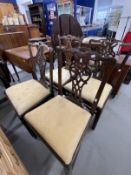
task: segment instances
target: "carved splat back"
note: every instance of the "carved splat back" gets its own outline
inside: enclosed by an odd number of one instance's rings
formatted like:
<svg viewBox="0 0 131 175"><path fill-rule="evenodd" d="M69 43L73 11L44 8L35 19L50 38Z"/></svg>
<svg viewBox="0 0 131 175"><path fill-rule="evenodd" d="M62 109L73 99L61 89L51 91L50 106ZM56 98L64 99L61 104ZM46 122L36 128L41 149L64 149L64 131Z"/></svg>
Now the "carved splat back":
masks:
<svg viewBox="0 0 131 175"><path fill-rule="evenodd" d="M88 45L92 50L97 52L103 56L101 57L115 57L114 46L115 48L118 44L118 41L116 40L103 39L97 40L93 40L93 39L89 41L89 45Z"/></svg>
<svg viewBox="0 0 131 175"><path fill-rule="evenodd" d="M40 74L40 82L45 83L45 74L47 66L48 59L49 61L49 66L50 76L51 74L50 78L50 82L52 85L53 79L52 81L53 77L53 72L52 74L53 70L52 71L53 67L53 55L52 51L49 50L50 59L49 60L45 54L45 49L46 51L47 47L45 44L41 43L38 44L40 45L36 45L29 43L29 49L32 60L31 58L31 64L35 72L37 67ZM35 57L33 53L33 52L35 48L35 54L36 52Z"/></svg>
<svg viewBox="0 0 131 175"><path fill-rule="evenodd" d="M71 77L72 87L72 96L76 103L80 105L82 104L81 95L83 87L86 85L91 77L95 77L101 80L100 90L97 91L99 92L97 95L97 104L98 102L105 85L109 78L109 76L116 62L114 58L104 58L96 52L83 50L84 49L78 48L80 49L74 49L76 50L70 49L73 58L71 64L69 65L70 79ZM93 66L93 70L90 64L90 61L94 62ZM69 53L69 48L68 51ZM66 53L66 50L65 51ZM96 105L95 106L96 108Z"/></svg>
<svg viewBox="0 0 131 175"><path fill-rule="evenodd" d="M64 52L65 64L65 66L68 70L70 63L71 65L72 57L72 53L69 51L68 53L68 49L75 48L80 48L81 46L82 40L81 38L70 35L65 35L63 36L58 36L59 42L59 48L64 50L65 48L66 50L66 52Z"/></svg>

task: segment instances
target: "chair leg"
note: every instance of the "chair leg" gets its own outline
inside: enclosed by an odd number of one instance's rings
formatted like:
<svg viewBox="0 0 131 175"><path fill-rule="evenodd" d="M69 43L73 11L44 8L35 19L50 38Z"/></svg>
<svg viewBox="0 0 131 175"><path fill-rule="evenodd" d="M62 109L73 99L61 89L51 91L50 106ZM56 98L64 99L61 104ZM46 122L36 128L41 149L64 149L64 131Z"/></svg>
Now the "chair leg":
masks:
<svg viewBox="0 0 131 175"><path fill-rule="evenodd" d="M94 130L96 127L101 114L101 110L98 110L93 122L92 126L92 130Z"/></svg>
<svg viewBox="0 0 131 175"><path fill-rule="evenodd" d="M66 166L65 169L65 175L71 175L72 171L72 166L70 165L68 166Z"/></svg>
<svg viewBox="0 0 131 175"><path fill-rule="evenodd" d="M20 79L17 71L13 63L11 63L12 66L18 79L19 82L20 80Z"/></svg>
<svg viewBox="0 0 131 175"><path fill-rule="evenodd" d="M37 137L37 136L34 132L32 128L31 130L31 128L26 122L23 118L22 116L20 119L23 124L26 128L32 137L36 139Z"/></svg>

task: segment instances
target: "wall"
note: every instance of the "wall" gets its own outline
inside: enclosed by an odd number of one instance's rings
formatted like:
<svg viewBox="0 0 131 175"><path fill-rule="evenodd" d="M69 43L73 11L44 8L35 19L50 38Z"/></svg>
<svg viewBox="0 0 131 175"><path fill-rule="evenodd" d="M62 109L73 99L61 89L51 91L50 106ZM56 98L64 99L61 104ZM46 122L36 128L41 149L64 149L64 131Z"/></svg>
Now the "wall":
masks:
<svg viewBox="0 0 131 175"><path fill-rule="evenodd" d="M26 12L28 9L28 5L31 4L32 4L32 0L16 0L17 4L19 8L19 11L23 14L25 15L27 22L27 23L31 23L30 22L29 18L27 18L27 13Z"/></svg>
<svg viewBox="0 0 131 175"><path fill-rule="evenodd" d="M131 24L131 18L127 21L127 18L121 18L118 28L116 36L116 39L122 40L122 36L125 28L125 32L123 38L128 31L129 31ZM131 0L113 0L114 2L112 3L116 5L120 4L118 5L123 5L123 10L122 17L131 17L131 4ZM126 24L127 22L127 27L126 28Z"/></svg>
<svg viewBox="0 0 131 175"><path fill-rule="evenodd" d="M97 13L98 10L101 9L106 8L112 5L112 1L114 0L95 0L95 4L94 13L93 22L96 23Z"/></svg>
<svg viewBox="0 0 131 175"><path fill-rule="evenodd" d="M94 16L93 20L94 24L96 22L96 18L97 12L99 8L103 8L111 6L123 6L123 10L122 15L121 17L125 17L131 16L131 0L96 0L95 3ZM121 18L120 20L120 21L116 35L116 39L117 39L121 40L122 38L123 33L127 22L127 18ZM128 22L125 32L126 35L127 31L129 31L129 30L131 26L131 18Z"/></svg>

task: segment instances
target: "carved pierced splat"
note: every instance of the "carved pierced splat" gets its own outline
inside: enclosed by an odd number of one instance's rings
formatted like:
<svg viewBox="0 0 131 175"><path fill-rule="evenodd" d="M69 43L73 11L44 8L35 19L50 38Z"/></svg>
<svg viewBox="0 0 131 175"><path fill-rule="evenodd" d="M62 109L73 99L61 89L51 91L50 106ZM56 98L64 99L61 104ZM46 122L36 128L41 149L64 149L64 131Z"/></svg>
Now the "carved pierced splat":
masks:
<svg viewBox="0 0 131 175"><path fill-rule="evenodd" d="M58 36L59 42L59 47L64 50L65 49L66 49L66 52L64 53L66 61L66 64L65 66L68 70L70 63L71 65L72 58L72 54L69 50L69 53L67 50L73 48L80 48L81 46L82 40L80 38L70 35L67 35L63 36Z"/></svg>
<svg viewBox="0 0 131 175"><path fill-rule="evenodd" d="M44 47L45 45L44 44L40 44L38 47L38 45L36 46L33 44L29 44L29 48L32 59L31 63L34 71L35 73L36 69L37 68L38 68L40 75L40 81L46 80L45 79L45 73L47 61L47 59L44 53L45 47ZM33 48L32 50L33 46L35 48L35 52L37 53L35 57L33 57L33 52L32 54Z"/></svg>
<svg viewBox="0 0 131 175"><path fill-rule="evenodd" d="M72 93L73 97L78 104L81 104L81 96L82 90L85 84L87 84L88 81L92 75L92 70L90 68L89 64L89 60L91 57L92 53L88 52L84 53L84 54L80 52L75 52L73 55L74 58L70 66L69 67L70 74L72 83Z"/></svg>
<svg viewBox="0 0 131 175"><path fill-rule="evenodd" d="M41 75L40 79L42 80L45 80L45 74L47 62L47 59L44 53L44 45L40 45L38 49L38 51L36 57L36 63L38 67L40 72L40 77Z"/></svg>
<svg viewBox="0 0 131 175"><path fill-rule="evenodd" d="M89 41L89 46L92 50L97 52L103 56L101 57L109 57L107 58L111 57L115 57L114 46L115 48L118 44L118 41L116 40L103 39L97 40L93 40L93 39Z"/></svg>

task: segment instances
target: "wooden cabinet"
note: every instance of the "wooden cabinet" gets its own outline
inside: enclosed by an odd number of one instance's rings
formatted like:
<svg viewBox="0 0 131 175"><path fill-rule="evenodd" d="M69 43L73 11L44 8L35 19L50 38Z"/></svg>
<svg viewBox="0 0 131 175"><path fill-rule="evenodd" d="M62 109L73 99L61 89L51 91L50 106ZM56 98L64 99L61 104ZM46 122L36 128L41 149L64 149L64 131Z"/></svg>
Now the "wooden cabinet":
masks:
<svg viewBox="0 0 131 175"><path fill-rule="evenodd" d="M58 15L65 14L69 14L73 15L74 13L74 4L73 0L57 0L58 14Z"/></svg>
<svg viewBox="0 0 131 175"><path fill-rule="evenodd" d="M37 4L32 4L28 6L29 8L31 19L33 24L35 24L39 26L39 28L40 32L44 35L46 35L46 28L45 19L44 12L44 8L42 3L35 3Z"/></svg>
<svg viewBox="0 0 131 175"><path fill-rule="evenodd" d="M9 3L0 3L0 23L2 23L3 16L14 13L15 11L13 4Z"/></svg>

